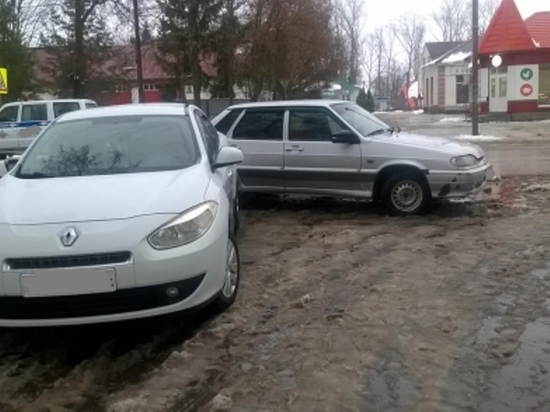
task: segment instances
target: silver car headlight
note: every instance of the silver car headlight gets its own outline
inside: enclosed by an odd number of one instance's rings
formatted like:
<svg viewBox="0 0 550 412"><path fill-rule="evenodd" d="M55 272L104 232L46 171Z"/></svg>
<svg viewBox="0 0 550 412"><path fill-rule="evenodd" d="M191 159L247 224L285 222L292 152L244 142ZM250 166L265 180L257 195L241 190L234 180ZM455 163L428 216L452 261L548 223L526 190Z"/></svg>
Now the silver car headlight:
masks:
<svg viewBox="0 0 550 412"><path fill-rule="evenodd" d="M194 242L206 234L212 225L215 219L218 207L216 202L211 201L200 205L183 213L179 216L157 230L149 236L148 241L151 246L158 250L163 250L175 248Z"/></svg>
<svg viewBox="0 0 550 412"><path fill-rule="evenodd" d="M483 160L484 159L479 159L472 155L463 155L465 156L461 156L455 157L451 159L451 163L455 166L461 168L467 168L477 166L481 164Z"/></svg>

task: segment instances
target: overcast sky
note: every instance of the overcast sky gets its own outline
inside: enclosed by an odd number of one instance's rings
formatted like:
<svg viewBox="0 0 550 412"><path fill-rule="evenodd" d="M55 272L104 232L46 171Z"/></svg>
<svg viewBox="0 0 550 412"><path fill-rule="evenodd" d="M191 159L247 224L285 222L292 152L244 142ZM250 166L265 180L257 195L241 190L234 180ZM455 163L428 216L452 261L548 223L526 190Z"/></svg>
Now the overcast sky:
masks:
<svg viewBox="0 0 550 412"><path fill-rule="evenodd" d="M410 12L423 13L428 15L438 8L441 0L367 0L367 25L369 28L374 27L379 27L387 23L404 12ZM515 0L518 7L524 18L525 18L537 11L550 11L550 0Z"/></svg>

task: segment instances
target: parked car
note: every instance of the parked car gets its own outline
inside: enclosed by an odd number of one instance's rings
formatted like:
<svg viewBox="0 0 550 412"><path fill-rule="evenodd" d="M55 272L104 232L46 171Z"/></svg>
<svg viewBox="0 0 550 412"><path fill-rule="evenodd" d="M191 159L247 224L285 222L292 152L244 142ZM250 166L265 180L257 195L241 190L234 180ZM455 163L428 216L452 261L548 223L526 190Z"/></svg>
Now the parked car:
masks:
<svg viewBox="0 0 550 412"><path fill-rule="evenodd" d="M242 104L230 107L212 121L219 131L226 134L230 144L241 149L246 159L238 168L239 189L243 194L255 192L344 196L382 201L392 214L411 215L424 211L432 199L464 197L481 188L485 181L493 176L492 168L480 147L441 138L430 138L403 132L398 128L393 128L355 104L349 102L320 100L322 101L290 101Z"/></svg>
<svg viewBox="0 0 550 412"><path fill-rule="evenodd" d="M0 156L4 157L7 155L23 153L30 144L43 128L56 118L66 113L78 110L93 108L98 106L93 100L75 99L66 99L64 100L30 101L10 103L6 104L0 108Z"/></svg>
<svg viewBox="0 0 550 412"><path fill-rule="evenodd" d="M116 321L160 315L211 304L222 310L234 303L239 288L240 270L238 250L234 235L238 226L237 183L235 165L244 159L241 151L227 145L204 114L197 107L169 104L122 106L72 112L55 121L40 134L13 169L0 180L0 276L0 326L15 327L65 325Z"/></svg>

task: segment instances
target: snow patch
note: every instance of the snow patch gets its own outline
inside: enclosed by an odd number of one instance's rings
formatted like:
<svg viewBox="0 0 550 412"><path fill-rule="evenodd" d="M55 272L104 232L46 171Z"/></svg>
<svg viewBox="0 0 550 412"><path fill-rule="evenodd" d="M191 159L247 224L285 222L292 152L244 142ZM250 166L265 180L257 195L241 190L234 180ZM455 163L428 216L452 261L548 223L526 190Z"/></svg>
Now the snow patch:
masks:
<svg viewBox="0 0 550 412"><path fill-rule="evenodd" d="M419 110L412 111L413 114L423 114L424 112L425 111L421 109Z"/></svg>
<svg viewBox="0 0 550 412"><path fill-rule="evenodd" d="M450 55L442 61L442 64L451 64L460 62L465 60L471 56L471 52L458 52Z"/></svg>
<svg viewBox="0 0 550 412"><path fill-rule="evenodd" d="M453 138L457 140L470 141L483 141L487 142L494 141L498 141L505 140L505 138L504 137L500 137L487 135L482 135L476 136L463 134L463 135L456 136Z"/></svg>
<svg viewBox="0 0 550 412"><path fill-rule="evenodd" d="M526 187L521 190L525 192L527 193L542 192L546 192L550 191L550 183L540 183L538 184L534 184Z"/></svg>
<svg viewBox="0 0 550 412"><path fill-rule="evenodd" d="M444 123L454 123L463 122L464 120L464 118L460 117L450 117L448 118L444 118L440 120L439 121L439 122Z"/></svg>

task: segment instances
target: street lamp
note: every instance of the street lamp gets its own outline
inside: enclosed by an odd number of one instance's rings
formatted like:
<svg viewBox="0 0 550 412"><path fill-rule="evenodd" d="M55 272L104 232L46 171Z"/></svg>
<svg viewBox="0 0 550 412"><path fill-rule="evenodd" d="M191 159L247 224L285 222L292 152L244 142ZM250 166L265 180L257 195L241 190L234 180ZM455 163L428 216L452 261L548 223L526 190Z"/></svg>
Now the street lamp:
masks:
<svg viewBox="0 0 550 412"><path fill-rule="evenodd" d="M478 100L479 78L479 0L473 0L472 4L473 10L473 19L472 30L473 28L472 39L473 44L472 51L472 126L472 133L475 137L479 135L479 112L478 108L479 104Z"/></svg>

